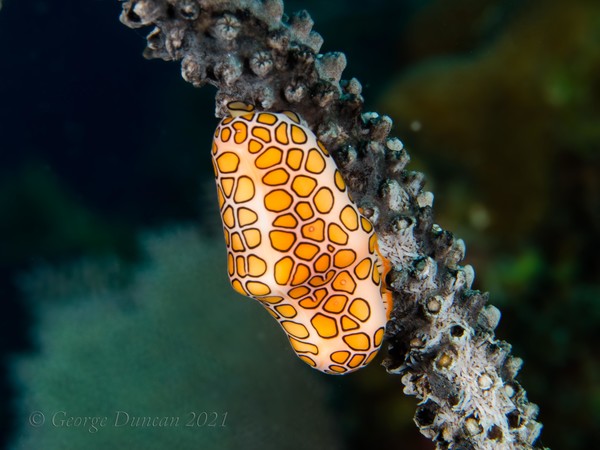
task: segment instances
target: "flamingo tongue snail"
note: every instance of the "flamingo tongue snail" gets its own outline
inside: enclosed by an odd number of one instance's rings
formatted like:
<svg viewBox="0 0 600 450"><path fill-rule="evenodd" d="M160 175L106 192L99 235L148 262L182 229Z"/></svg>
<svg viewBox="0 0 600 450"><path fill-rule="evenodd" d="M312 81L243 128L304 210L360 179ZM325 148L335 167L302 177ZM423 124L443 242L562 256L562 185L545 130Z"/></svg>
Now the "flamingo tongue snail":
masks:
<svg viewBox="0 0 600 450"><path fill-rule="evenodd" d="M390 309L390 293L382 287L382 262L377 249L377 239L371 222L362 215L349 196L346 185L329 152L308 128L302 125L298 115L289 111L280 113L256 112L253 106L238 102L228 104L230 115L221 121L214 135L212 154L217 186L218 199L227 249L227 270L233 288L240 293L258 300L283 328L299 358L312 367L329 374L346 374L367 365L376 355L381 345Z"/></svg>

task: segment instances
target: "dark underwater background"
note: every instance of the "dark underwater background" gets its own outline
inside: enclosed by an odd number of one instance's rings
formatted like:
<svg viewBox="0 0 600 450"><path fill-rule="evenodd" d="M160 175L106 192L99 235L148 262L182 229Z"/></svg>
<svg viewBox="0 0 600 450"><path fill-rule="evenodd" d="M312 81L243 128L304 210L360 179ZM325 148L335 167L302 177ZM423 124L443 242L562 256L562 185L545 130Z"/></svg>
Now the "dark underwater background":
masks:
<svg viewBox="0 0 600 450"><path fill-rule="evenodd" d="M0 14L0 325L1 380L0 439L5 448L160 448L305 448L433 448L411 421L417 401L404 395L399 377L390 376L377 364L347 377L328 377L306 368L293 354L282 334L257 305L241 300L227 288L209 152L214 118L214 87L194 88L181 78L178 63L142 59L147 29L131 30L119 23L120 3L106 0L4 0ZM410 151L411 169L426 172L438 224L466 240L467 262L476 269L475 287L490 292L490 301L503 312L497 335L513 345L513 353L525 360L519 379L532 401L540 406L542 446L565 450L597 448L600 443L600 2L589 0L446 0L286 1L287 13L307 8L325 42L322 51L344 51L349 62L343 77L360 79L367 108L394 118L394 132ZM87 430L32 423L30 413L40 410L47 416L62 409L75 416L113 414L116 409L156 416L229 410L227 428L184 430Z"/></svg>

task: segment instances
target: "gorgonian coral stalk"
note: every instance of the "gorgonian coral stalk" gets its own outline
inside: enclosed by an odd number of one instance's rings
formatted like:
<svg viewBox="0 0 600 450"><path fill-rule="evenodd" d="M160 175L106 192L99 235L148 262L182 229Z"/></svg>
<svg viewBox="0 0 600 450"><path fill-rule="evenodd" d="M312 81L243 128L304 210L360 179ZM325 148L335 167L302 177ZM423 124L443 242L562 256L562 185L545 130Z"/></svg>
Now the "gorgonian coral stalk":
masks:
<svg viewBox="0 0 600 450"><path fill-rule="evenodd" d="M406 170L409 157L399 140L388 136L393 122L389 117L364 112L360 82L340 79L347 61L342 53L318 54L323 38L312 29L313 22L307 12L302 11L285 18L281 0L130 0L123 3L122 23L132 28L154 26L147 37L146 57L182 61L182 77L197 87L210 83L217 87L216 115L223 118L228 102L241 101L255 105L260 110L292 110L298 113L332 153L353 198L376 227L381 253L393 265L386 281L394 296L394 308L386 332L389 354L385 364L389 373L400 375L405 386L404 392L422 399L414 418L422 433L434 441L438 448L531 448L542 428L535 420L539 408L527 400L525 392L515 379L522 361L509 355L511 345L495 339L494 330L500 318L499 309L486 305L487 295L471 289L474 273L472 267L459 265L465 254L464 242L433 222L433 194L423 190L424 174Z"/></svg>

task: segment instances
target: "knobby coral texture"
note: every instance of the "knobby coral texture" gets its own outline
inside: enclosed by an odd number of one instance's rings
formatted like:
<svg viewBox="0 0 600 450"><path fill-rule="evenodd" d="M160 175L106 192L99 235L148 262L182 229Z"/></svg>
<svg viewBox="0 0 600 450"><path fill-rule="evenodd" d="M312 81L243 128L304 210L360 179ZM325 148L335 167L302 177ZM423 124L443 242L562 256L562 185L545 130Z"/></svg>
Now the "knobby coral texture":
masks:
<svg viewBox="0 0 600 450"><path fill-rule="evenodd" d="M541 430L541 424L536 419L538 407L528 401L524 390L515 379L523 361L510 355L510 344L495 339L494 330L500 319L499 309L487 304L487 295L471 289L474 277L473 267L459 265L465 254L465 243L433 222L433 194L423 190L424 174L405 169L410 159L399 139L388 136L393 122L389 117L363 111L360 81L340 79L347 62L343 53L319 53L323 38L312 29L313 21L305 10L286 17L280 0L248 0L228 1L206 0L130 0L123 3L122 23L132 28L153 26L147 37L145 57L181 61L183 79L198 87L208 84L216 86L216 116L224 117L226 104L236 100L254 104L260 110L291 110L301 115L310 128L332 153L353 198L376 227L380 250L393 266L386 281L394 296L394 307L386 332L389 354L385 364L389 373L401 375L405 392L422 400L415 416L415 421L423 434L434 441L438 448L532 448Z"/></svg>

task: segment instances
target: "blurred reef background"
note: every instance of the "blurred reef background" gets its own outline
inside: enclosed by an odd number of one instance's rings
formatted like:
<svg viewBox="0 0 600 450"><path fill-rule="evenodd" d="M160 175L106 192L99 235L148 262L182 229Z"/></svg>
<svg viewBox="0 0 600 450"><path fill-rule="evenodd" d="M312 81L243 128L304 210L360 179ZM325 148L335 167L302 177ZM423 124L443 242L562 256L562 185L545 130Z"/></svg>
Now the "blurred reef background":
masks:
<svg viewBox="0 0 600 450"><path fill-rule="evenodd" d="M80 261L58 269L40 268L23 280L27 297L36 302L37 322L36 342L43 351L36 355L22 358L15 363L17 384L20 388L20 417L28 417L32 411L40 410L47 415L45 426L30 426L17 436L16 449L96 449L117 448L166 449L170 448L269 449L343 448L327 397L324 376L315 377L309 367L301 367L290 355L278 329L268 326L271 320L266 314L255 314L258 305L238 298L230 289L227 276L213 273L215 267L225 264L222 246L199 235L195 226L178 228L144 237L141 247L145 252L145 264L134 271L128 281L123 279L124 268L114 260ZM107 426L53 427L50 422L62 423L66 416L107 416ZM142 427L138 417L178 417L178 427ZM50 414L57 411L66 411L55 420Z"/></svg>
<svg viewBox="0 0 600 450"><path fill-rule="evenodd" d="M0 316L1 379L0 444L8 448L103 448L126 443L129 448L223 448L261 448L284 448L286 438L316 448L434 448L411 423L416 401L403 395L401 382L376 365L348 377L327 377L304 367L259 305L235 295L227 286L209 153L211 136L215 126L213 88L194 89L180 78L178 64L142 59L146 33L129 30L118 22L119 2L65 0L61 2L4 0L0 14L0 285L4 311ZM324 51L345 51L349 63L344 76L360 79L368 108L390 115L412 158L410 169L424 171L435 198L436 221L466 241L468 262L477 272L475 287L487 291L504 316L497 332L525 362L519 377L531 400L540 406L541 445L563 449L595 448L600 440L600 258L600 4L593 0L452 0L294 1L286 1L286 12L308 9L325 41ZM60 409L83 415L130 409L158 415L182 414L181 409L229 409L229 429L196 434L177 430L101 430L98 434L28 425L30 411Z"/></svg>

